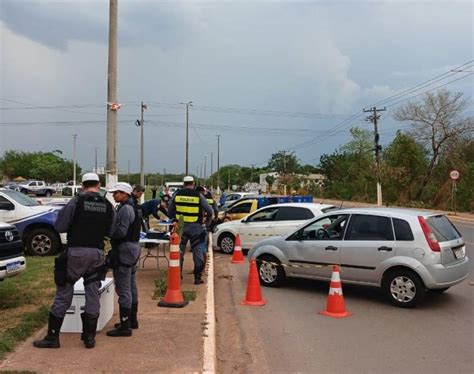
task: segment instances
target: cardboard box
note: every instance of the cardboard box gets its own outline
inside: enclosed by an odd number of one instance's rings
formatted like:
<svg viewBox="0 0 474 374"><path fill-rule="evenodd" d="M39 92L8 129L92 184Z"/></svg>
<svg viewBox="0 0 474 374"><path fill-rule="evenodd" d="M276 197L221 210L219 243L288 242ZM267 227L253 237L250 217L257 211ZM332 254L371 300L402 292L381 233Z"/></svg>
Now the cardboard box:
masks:
<svg viewBox="0 0 474 374"><path fill-rule="evenodd" d="M83 313L85 304L85 294L83 280L81 277L74 286L74 294L72 303L69 309L67 310L61 330L63 332L82 333L82 322L80 314ZM115 290L113 278L107 278L101 282L101 287L99 291L100 295L100 314L97 327L97 331L101 331L111 318L114 312L114 298Z"/></svg>

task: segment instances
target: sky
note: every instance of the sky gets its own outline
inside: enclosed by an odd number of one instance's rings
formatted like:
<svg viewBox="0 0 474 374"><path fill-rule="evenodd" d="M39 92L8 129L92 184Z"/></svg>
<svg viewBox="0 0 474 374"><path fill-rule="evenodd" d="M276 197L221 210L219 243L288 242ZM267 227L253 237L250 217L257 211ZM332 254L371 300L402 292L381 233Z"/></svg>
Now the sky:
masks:
<svg viewBox="0 0 474 374"><path fill-rule="evenodd" d="M381 115L379 126L381 144L389 144L398 129L407 129L407 124L395 122L390 113L405 100L418 100L423 92L440 86L463 93L470 102L467 112L472 115L473 75L473 3L469 1L171 1L118 0L118 102L122 105L118 113L118 137L117 160L120 172L138 172L140 163L140 128L134 125L140 114L141 101L145 102L145 172L185 172L185 104L193 101L189 117L189 172L202 175L217 170L217 135L220 135L220 165L265 166L273 153L284 151L293 152L301 162L317 165L322 154L333 152L350 139L349 128L355 126L372 130L362 110L375 104L388 107ZM65 158L73 158L73 134L77 134L77 161L87 171L94 167L96 149L99 167L105 165L109 1L104 0L62 1L0 0L0 154L7 150L40 151L61 150ZM391 97L445 73L450 73L402 96ZM466 63L460 71L449 71Z"/></svg>

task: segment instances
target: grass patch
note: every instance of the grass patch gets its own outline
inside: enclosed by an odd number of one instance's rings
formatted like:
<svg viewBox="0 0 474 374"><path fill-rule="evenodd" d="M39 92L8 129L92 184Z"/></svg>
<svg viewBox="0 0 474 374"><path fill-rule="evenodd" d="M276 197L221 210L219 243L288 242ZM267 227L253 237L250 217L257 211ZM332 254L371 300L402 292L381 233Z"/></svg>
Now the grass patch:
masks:
<svg viewBox="0 0 474 374"><path fill-rule="evenodd" d="M161 298L166 294L167 286L167 271L162 271L159 276L159 277L155 279L155 291L153 297L154 300L157 300ZM189 301L195 301L196 299L196 291L182 290L184 300Z"/></svg>
<svg viewBox="0 0 474 374"><path fill-rule="evenodd" d="M14 349L15 345L32 335L36 330L47 322L49 305L52 303L55 291L53 276L54 257L26 257L27 267L24 272L15 277L6 279L0 283L0 360L4 358L6 354Z"/></svg>

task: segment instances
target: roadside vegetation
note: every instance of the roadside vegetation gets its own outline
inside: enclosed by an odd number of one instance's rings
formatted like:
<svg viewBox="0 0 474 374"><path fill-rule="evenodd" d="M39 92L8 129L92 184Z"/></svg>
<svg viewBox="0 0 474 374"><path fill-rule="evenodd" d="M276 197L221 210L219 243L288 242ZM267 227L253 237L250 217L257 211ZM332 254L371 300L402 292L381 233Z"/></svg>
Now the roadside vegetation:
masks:
<svg viewBox="0 0 474 374"><path fill-rule="evenodd" d="M55 289L53 278L53 273L54 257L27 257L27 267L26 271L15 277L6 279L0 283L0 360L4 359L6 354L14 349L17 344L32 335L36 330L47 322L49 308L53 300Z"/></svg>
<svg viewBox="0 0 474 374"><path fill-rule="evenodd" d="M159 275L155 280L155 290L153 298L154 300L158 300L165 296L167 288L167 271L161 271ZM190 290L182 290L184 300L188 301L192 301L196 300L196 291Z"/></svg>

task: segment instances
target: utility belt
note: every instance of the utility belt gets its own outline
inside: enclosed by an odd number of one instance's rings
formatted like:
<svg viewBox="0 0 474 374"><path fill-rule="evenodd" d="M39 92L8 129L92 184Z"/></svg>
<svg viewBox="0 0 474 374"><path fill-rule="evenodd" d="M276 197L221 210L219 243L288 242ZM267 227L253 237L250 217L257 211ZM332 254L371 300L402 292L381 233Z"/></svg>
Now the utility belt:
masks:
<svg viewBox="0 0 474 374"><path fill-rule="evenodd" d="M72 283L76 282L68 277L68 251L71 251L71 249L66 249L65 251L57 256L54 261L54 281L57 286L64 286L68 283ZM102 266L94 270L93 272L84 274L83 276L84 284L85 286L93 282L105 280L108 269L105 261ZM96 248L87 248L90 249L98 249Z"/></svg>

